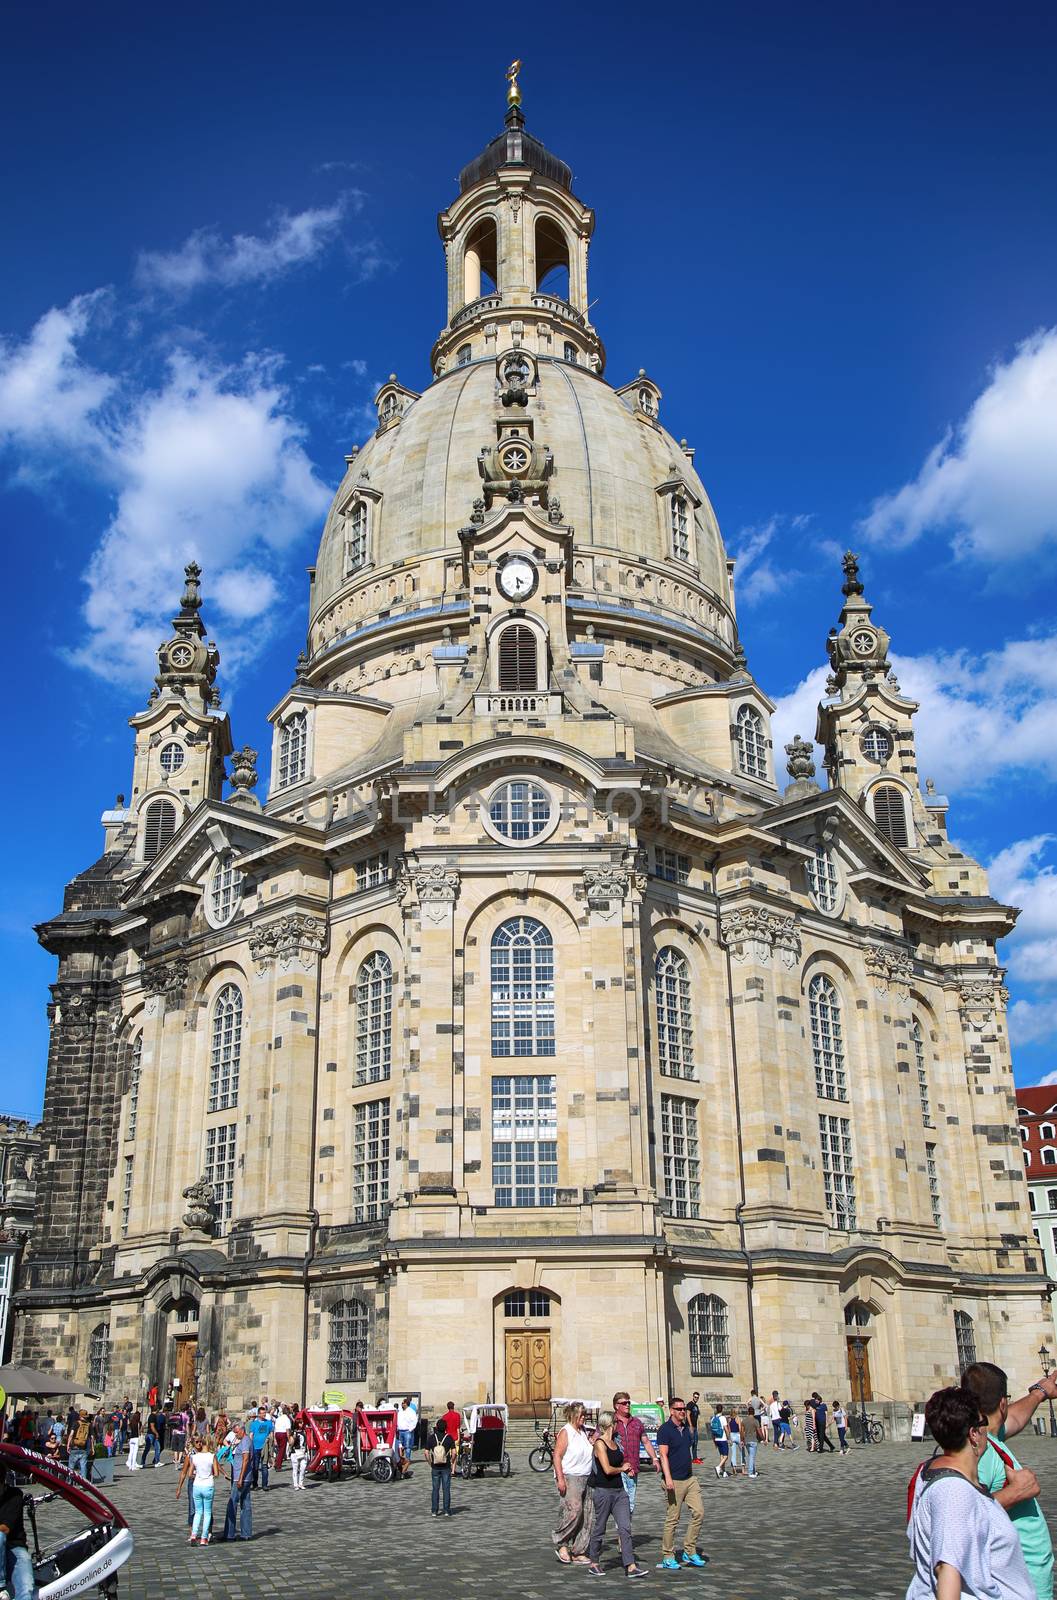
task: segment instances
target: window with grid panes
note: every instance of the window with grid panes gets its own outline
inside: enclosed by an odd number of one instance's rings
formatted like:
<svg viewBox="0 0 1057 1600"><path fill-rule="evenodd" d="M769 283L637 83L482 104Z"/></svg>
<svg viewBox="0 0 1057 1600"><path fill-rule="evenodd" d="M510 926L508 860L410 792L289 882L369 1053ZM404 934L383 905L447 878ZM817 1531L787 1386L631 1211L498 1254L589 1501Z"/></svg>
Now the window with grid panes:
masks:
<svg viewBox="0 0 1057 1600"><path fill-rule="evenodd" d="M926 1143L925 1147L926 1155L926 1171L928 1180L932 1218L936 1228L942 1227L942 1215L937 1162L937 1147L935 1143Z"/></svg>
<svg viewBox="0 0 1057 1600"><path fill-rule="evenodd" d="M738 709L736 722L739 770L745 775L764 780L767 776L767 758L762 715L752 706L744 705Z"/></svg>
<svg viewBox="0 0 1057 1600"><path fill-rule="evenodd" d="M547 791L537 784L520 780L505 784L493 792L489 800L489 819L501 838L522 842L536 838L544 831L551 819L551 801Z"/></svg>
<svg viewBox="0 0 1057 1600"><path fill-rule="evenodd" d="M915 1060L919 1099L923 1125L928 1128L933 1126L931 1113L929 1083L923 1031L920 1021L915 1017L911 1030L911 1039Z"/></svg>
<svg viewBox="0 0 1057 1600"><path fill-rule="evenodd" d="M173 741L166 744L162 747L160 754L160 764L166 775L171 775L181 769L184 763L185 755L183 747L177 742Z"/></svg>
<svg viewBox="0 0 1057 1600"><path fill-rule="evenodd" d="M552 1056L555 1052L555 1014L554 951L550 932L537 920L530 917L517 917L504 922L493 935L491 946L491 1036L493 1057L522 1056Z"/></svg>
<svg viewBox="0 0 1057 1600"><path fill-rule="evenodd" d="M218 926L223 926L233 918L241 899L243 875L234 865L234 854L228 854L218 860L212 875L210 887L210 906L214 923Z"/></svg>
<svg viewBox="0 0 1057 1600"><path fill-rule="evenodd" d="M291 715L281 727L279 751L279 787L286 787L302 782L306 776L307 764L307 712L299 711Z"/></svg>
<svg viewBox="0 0 1057 1600"><path fill-rule="evenodd" d="M728 1310L726 1302L716 1295L701 1294L693 1297L688 1305L688 1325L690 1352L690 1370L692 1377L725 1375L731 1373L729 1345Z"/></svg>
<svg viewBox="0 0 1057 1600"><path fill-rule="evenodd" d="M360 1084L388 1079L391 1073L393 977L391 960L384 952L374 951L360 966L357 980L356 1019L356 1081Z"/></svg>
<svg viewBox="0 0 1057 1600"><path fill-rule="evenodd" d="M825 1199L825 1205L835 1226L844 1229L854 1229L856 1225L855 1179L849 1119L830 1115L819 1115L819 1124Z"/></svg>
<svg viewBox="0 0 1057 1600"><path fill-rule="evenodd" d="M691 1099L668 1095L661 1095L661 1149L664 1198L671 1203L671 1213L674 1217L697 1218L700 1214L700 1157L697 1103Z"/></svg>
<svg viewBox="0 0 1057 1600"><path fill-rule="evenodd" d="M109 1324L101 1323L94 1328L89 1340L87 1388L93 1393L102 1395L108 1385L110 1358L110 1333Z"/></svg>
<svg viewBox="0 0 1057 1600"><path fill-rule="evenodd" d="M870 727L862 734L861 745L863 752L868 759L880 765L887 761L892 754L893 746L892 738L886 730L876 727Z"/></svg>
<svg viewBox="0 0 1057 1600"><path fill-rule="evenodd" d="M658 953L655 964L655 990L657 1021L658 1065L661 1074L690 1079L695 1078L692 1003L689 961L681 952L673 947L664 947Z"/></svg>
<svg viewBox="0 0 1057 1600"><path fill-rule="evenodd" d="M1049 1210L1053 1211L1057 1211L1057 1189L1049 1189L1047 1192L1047 1205Z"/></svg>
<svg viewBox="0 0 1057 1600"><path fill-rule="evenodd" d="M843 1101L847 1099L845 1062L842 1031L841 1002L837 989L828 977L818 973L809 985L809 1011L817 1097Z"/></svg>
<svg viewBox="0 0 1057 1600"><path fill-rule="evenodd" d="M142 1066L143 1037L141 1032L136 1034L131 1047L131 1055L128 1099L126 1111L125 1138L130 1140L135 1139L138 1119L138 1104Z"/></svg>
<svg viewBox="0 0 1057 1600"><path fill-rule="evenodd" d="M810 892L820 910L828 912L836 908L839 897L839 878L832 852L823 845L816 845L813 857L807 862L807 872Z"/></svg>
<svg viewBox="0 0 1057 1600"><path fill-rule="evenodd" d="M557 1132L556 1077L519 1075L492 1078L492 1177L496 1205L508 1207L550 1206L555 1204L557 1183Z"/></svg>
<svg viewBox="0 0 1057 1600"><path fill-rule="evenodd" d="M366 564L368 549L368 509L366 501L361 499L356 501L346 514L346 571L350 572Z"/></svg>
<svg viewBox="0 0 1057 1600"><path fill-rule="evenodd" d="M379 852L360 861L356 865L357 891L380 887L388 882L389 874L389 852Z"/></svg>
<svg viewBox="0 0 1057 1600"><path fill-rule="evenodd" d="M213 1009L210 1084L208 1111L212 1112L234 1108L238 1100L241 1048L243 1003L241 992L236 985L227 985L218 993Z"/></svg>
<svg viewBox="0 0 1057 1600"><path fill-rule="evenodd" d="M673 494L670 505L671 543L672 554L675 559L689 561L690 549L688 504L684 497Z"/></svg>
<svg viewBox="0 0 1057 1600"><path fill-rule="evenodd" d="M206 1140L205 1176L213 1188L216 1229L218 1236L225 1233L232 1217L236 1154L236 1123L231 1123L207 1128Z"/></svg>
<svg viewBox="0 0 1057 1600"><path fill-rule="evenodd" d="M124 1158L123 1171L120 1226L122 1239L127 1236L129 1227L133 1176L134 1157L127 1154Z"/></svg>
<svg viewBox="0 0 1057 1600"><path fill-rule="evenodd" d="M970 1314L956 1309L954 1316L958 1370L960 1374L969 1366L977 1361L974 1321Z"/></svg>
<svg viewBox="0 0 1057 1600"><path fill-rule="evenodd" d="M356 1298L342 1299L331 1306L328 1315L328 1349L327 1374L329 1382L362 1382L366 1380L368 1357L369 1312L365 1303Z"/></svg>
<svg viewBox="0 0 1057 1600"><path fill-rule="evenodd" d="M385 1099L360 1104L356 1106L353 1155L353 1214L355 1222L370 1222L380 1220L387 1213L389 1194L390 1135L390 1101Z"/></svg>
<svg viewBox="0 0 1057 1600"><path fill-rule="evenodd" d="M667 848L658 846L655 850L655 871L657 876L666 881L681 884L688 883L691 870L691 859L687 855L673 851Z"/></svg>

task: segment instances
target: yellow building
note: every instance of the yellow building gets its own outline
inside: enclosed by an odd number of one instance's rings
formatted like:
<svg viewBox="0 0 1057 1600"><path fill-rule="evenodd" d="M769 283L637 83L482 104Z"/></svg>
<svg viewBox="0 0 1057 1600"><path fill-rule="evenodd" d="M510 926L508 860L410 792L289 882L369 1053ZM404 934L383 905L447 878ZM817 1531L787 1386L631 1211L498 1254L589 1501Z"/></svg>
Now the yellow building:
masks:
<svg viewBox="0 0 1057 1600"><path fill-rule="evenodd" d="M851 555L817 730L830 786L819 789L807 742L788 745L788 786L770 739L771 702L749 673L736 622L732 567L690 449L665 430L661 388L645 373L612 388L589 309L587 260L595 216L572 194L570 169L527 133L516 94L503 130L467 168L439 226L447 263L448 315L421 395L392 379L377 393L377 430L347 461L310 579L308 647L274 712L270 794L258 803L253 751L235 754L230 798L221 798L231 745L194 566L147 707L137 715L131 797L103 815L107 846L39 935L58 957L37 1224L19 1307L18 1354L121 1397L177 1376L209 1403L412 1389L430 1403L492 1396L522 1407L553 1394L771 1389L848 1394L848 1343L861 1334L872 1394L904 1400L928 1394L972 1351L1025 1374L1052 1326L1026 1207L997 941L1015 914L989 897L984 871L947 841L945 800L919 789L912 703L901 693Z"/></svg>

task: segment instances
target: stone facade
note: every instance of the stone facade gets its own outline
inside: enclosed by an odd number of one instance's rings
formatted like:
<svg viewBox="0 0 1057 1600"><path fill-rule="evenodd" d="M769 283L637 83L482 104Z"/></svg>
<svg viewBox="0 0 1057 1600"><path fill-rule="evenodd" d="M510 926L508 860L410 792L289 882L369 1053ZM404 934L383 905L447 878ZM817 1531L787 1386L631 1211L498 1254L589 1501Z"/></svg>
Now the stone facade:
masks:
<svg viewBox="0 0 1057 1600"><path fill-rule="evenodd" d="M349 457L312 572L307 649L275 711L270 790L258 803L254 751L239 750L225 801L224 760L233 752L193 566L147 709L136 715L132 797L105 813L106 849L38 933L57 957L39 1214L19 1323L19 1354L124 1394L178 1374L210 1403L242 1404L259 1394L420 1390L428 1403L500 1397L523 1409L552 1394L687 1389L744 1395L752 1385L848 1394L848 1338L863 1334L875 1396L912 1401L953 1375L969 1344L1023 1377L1051 1319L1027 1211L997 944L1016 914L990 897L983 870L947 841L945 800L919 788L912 703L899 691L852 556L817 730L830 787L819 789L808 742L793 741L784 791L770 737L771 702L747 669L729 563L691 448L660 424L661 390L645 373L617 390L604 381L605 349L588 319L587 250L594 217L572 194L568 169L527 134L515 99L503 133L463 172L459 198L441 217L450 310L425 393L383 384L374 437Z"/></svg>
<svg viewBox="0 0 1057 1600"><path fill-rule="evenodd" d="M36 1191L36 1169L41 1149L41 1129L24 1118L0 1114L0 1362L6 1361L11 1337L10 1308L13 1293L17 1285L23 1250L30 1236Z"/></svg>

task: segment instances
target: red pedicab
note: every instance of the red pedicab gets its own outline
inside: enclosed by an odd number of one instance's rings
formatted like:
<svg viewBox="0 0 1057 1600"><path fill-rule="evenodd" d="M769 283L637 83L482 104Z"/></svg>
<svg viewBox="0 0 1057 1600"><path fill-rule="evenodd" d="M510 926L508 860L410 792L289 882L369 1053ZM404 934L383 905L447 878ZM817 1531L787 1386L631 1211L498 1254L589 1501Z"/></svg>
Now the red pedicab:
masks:
<svg viewBox="0 0 1057 1600"><path fill-rule="evenodd" d="M304 1430L308 1452L307 1472L322 1475L332 1480L340 1476L342 1470L344 1433L343 1428L344 1414L341 1409L328 1409L320 1407L303 1409L295 1420L295 1426L300 1426Z"/></svg>
<svg viewBox="0 0 1057 1600"><path fill-rule="evenodd" d="M391 1482L397 1474L399 1455L397 1442L396 1409L388 1407L372 1408L361 1407L343 1413L344 1433L343 1462L356 1474L368 1475L378 1482Z"/></svg>
<svg viewBox="0 0 1057 1600"><path fill-rule="evenodd" d="M31 1555L37 1592L42 1600L83 1594L96 1586L104 1596L117 1596L117 1571L132 1554L133 1538L124 1517L94 1486L62 1464L13 1445L0 1444L0 1472L12 1474L16 1485L19 1479L28 1478L47 1492L35 1497L28 1489L23 1497L32 1541ZM87 1528L42 1551L37 1532L36 1506L57 1499L74 1508L88 1523Z"/></svg>

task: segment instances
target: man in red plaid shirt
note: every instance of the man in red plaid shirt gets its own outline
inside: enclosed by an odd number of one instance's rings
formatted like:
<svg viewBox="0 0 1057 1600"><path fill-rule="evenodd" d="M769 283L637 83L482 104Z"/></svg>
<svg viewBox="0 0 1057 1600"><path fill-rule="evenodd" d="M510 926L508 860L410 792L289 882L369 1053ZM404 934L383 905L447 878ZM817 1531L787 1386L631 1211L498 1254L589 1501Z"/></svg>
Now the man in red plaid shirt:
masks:
<svg viewBox="0 0 1057 1600"><path fill-rule="evenodd" d="M646 1424L639 1418L632 1415L630 1396L626 1391L618 1391L613 1398L614 1417L613 1432L615 1442L624 1449L624 1469L622 1473L622 1480L628 1496L630 1512L634 1513L640 1460L640 1446L644 1443L648 1459L656 1472L660 1470L660 1462L654 1447L648 1437Z"/></svg>

